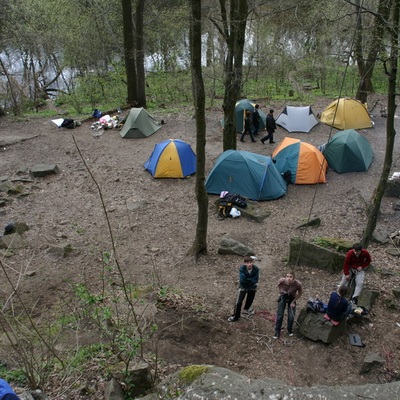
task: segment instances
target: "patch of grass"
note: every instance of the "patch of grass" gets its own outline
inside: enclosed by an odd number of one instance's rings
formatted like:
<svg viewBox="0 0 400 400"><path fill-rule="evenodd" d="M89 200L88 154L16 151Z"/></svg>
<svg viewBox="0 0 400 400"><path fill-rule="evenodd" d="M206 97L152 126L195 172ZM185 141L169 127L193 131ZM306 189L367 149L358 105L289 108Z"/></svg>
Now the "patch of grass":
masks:
<svg viewBox="0 0 400 400"><path fill-rule="evenodd" d="M311 242L322 247L327 248L332 248L339 252L345 253L351 248L353 244L346 240L338 238L318 237L316 237L311 240Z"/></svg>
<svg viewBox="0 0 400 400"><path fill-rule="evenodd" d="M107 362L107 359L111 357L112 353L106 345L101 343L95 343L97 344L92 344L88 346L84 346L79 349L75 355L70 361L69 365L73 368L79 368L85 365L85 363L94 359L98 360L104 360L104 366Z"/></svg>
<svg viewBox="0 0 400 400"><path fill-rule="evenodd" d="M22 369L18 368L19 369L9 369L6 364L0 363L0 377L8 382L12 382L20 384L26 384L26 378L25 374Z"/></svg>
<svg viewBox="0 0 400 400"><path fill-rule="evenodd" d="M179 379L186 384L190 384L191 383L204 373L208 371L210 367L206 366L193 365L185 368L180 371L179 375Z"/></svg>

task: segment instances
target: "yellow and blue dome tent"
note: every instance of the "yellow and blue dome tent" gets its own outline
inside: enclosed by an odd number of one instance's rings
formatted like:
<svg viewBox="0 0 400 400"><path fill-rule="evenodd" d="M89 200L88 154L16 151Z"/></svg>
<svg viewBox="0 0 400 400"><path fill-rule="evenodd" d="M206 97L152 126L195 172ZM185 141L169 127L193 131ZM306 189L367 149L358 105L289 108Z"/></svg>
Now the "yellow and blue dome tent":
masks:
<svg viewBox="0 0 400 400"><path fill-rule="evenodd" d="M149 158L144 165L144 168L149 171L154 178L184 178L196 173L196 156L189 144L177 139L170 139L155 145L155 148Z"/></svg>

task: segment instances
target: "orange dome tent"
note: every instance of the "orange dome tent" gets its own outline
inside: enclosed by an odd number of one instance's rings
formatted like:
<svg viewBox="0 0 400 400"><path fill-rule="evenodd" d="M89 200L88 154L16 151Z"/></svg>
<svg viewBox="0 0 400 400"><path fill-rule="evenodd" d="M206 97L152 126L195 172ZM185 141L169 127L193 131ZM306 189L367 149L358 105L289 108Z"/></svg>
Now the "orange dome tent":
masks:
<svg viewBox="0 0 400 400"><path fill-rule="evenodd" d="M281 174L284 174L290 171L290 182L297 184L305 184L326 183L326 177L327 163L322 153L314 146L310 144L294 138L286 137L277 147L273 152L272 157L276 167Z"/></svg>

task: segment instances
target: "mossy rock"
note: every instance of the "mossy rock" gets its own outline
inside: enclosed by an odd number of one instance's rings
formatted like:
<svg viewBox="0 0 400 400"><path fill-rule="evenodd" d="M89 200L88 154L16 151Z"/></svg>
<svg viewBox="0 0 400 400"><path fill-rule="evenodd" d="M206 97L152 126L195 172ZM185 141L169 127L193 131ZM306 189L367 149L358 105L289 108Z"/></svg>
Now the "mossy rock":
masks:
<svg viewBox="0 0 400 400"><path fill-rule="evenodd" d="M209 366L199 365L192 365L182 369L179 373L179 379L186 384L190 384L194 381L200 376L204 373L205 373L209 370Z"/></svg>
<svg viewBox="0 0 400 400"><path fill-rule="evenodd" d="M345 253L350 249L352 248L353 244L347 240L342 239L338 238L320 237L316 237L311 240L312 243L316 244L321 247L334 249L339 252L344 253Z"/></svg>

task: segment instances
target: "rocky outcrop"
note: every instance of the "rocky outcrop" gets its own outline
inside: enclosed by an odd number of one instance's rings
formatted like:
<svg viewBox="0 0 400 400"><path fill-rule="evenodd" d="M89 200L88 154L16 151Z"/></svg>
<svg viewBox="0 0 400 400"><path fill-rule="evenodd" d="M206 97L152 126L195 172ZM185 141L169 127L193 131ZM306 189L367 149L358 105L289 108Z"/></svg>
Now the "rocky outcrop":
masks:
<svg viewBox="0 0 400 400"><path fill-rule="evenodd" d="M290 386L276 379L253 380L224 368L212 366L202 366L200 375L194 375L190 381L185 378L184 369L170 377L158 387L157 392L139 399L144 400L151 400L173 398L177 398L181 400L204 399L210 400L233 399L256 399L260 400L281 399L316 399L333 400L344 399L349 400L370 399L397 399L400 392L400 381L386 384L371 384L360 386L352 386L332 387L326 386L304 387L296 387ZM175 394L179 392L179 398Z"/></svg>
<svg viewBox="0 0 400 400"><path fill-rule="evenodd" d="M331 273L337 273L342 270L345 257L345 255L311 243L302 240L299 238L295 237L290 240L289 258L288 263L291 265L301 264L316 268L325 270Z"/></svg>
<svg viewBox="0 0 400 400"><path fill-rule="evenodd" d="M248 256L255 255L255 254L254 250L250 247L234 239L227 236L223 236L221 240L220 245L218 249L218 254L231 254L235 255Z"/></svg>

